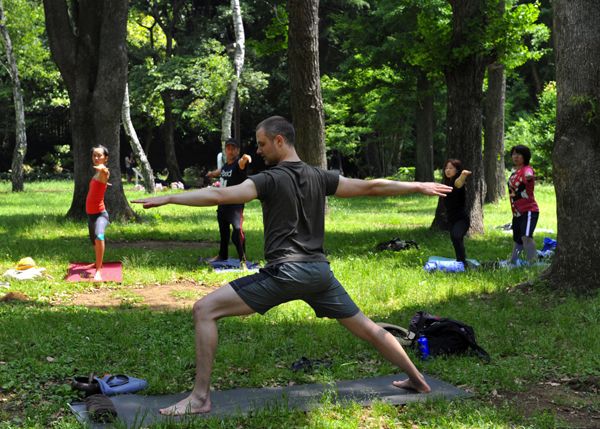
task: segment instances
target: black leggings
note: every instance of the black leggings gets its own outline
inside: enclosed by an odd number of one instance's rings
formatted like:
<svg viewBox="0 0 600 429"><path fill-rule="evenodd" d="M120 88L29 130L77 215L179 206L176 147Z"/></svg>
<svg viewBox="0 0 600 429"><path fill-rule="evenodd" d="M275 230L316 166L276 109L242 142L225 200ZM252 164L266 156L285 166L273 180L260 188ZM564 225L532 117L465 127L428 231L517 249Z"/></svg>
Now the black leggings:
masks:
<svg viewBox="0 0 600 429"><path fill-rule="evenodd" d="M460 219L450 224L450 235L452 243L453 244L456 256L456 260L465 263L466 261L466 253L464 243L464 238L470 226L470 223L468 219Z"/></svg>
<svg viewBox="0 0 600 429"><path fill-rule="evenodd" d="M220 242L219 259L228 259L228 248L230 237L230 225L234 228L231 232L231 240L236 248L240 261L246 260L245 251L245 236L242 228L243 220L243 207L234 207L220 206L217 211L217 216L220 234Z"/></svg>

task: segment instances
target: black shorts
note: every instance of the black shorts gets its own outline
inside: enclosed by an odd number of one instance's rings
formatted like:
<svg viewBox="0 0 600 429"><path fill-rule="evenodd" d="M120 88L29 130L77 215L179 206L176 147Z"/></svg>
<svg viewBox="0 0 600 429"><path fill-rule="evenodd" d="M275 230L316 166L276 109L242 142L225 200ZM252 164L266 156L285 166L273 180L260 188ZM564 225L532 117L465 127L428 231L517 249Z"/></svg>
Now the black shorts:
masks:
<svg viewBox="0 0 600 429"><path fill-rule="evenodd" d="M348 318L357 314L360 310L333 274L327 262L289 262L262 269L258 273L237 279L230 283L233 288L246 304L255 311L261 314L280 304L295 300L303 300L314 310L317 317L326 317L336 319Z"/></svg>
<svg viewBox="0 0 600 429"><path fill-rule="evenodd" d="M536 227L539 216L539 212L534 212L528 211L517 217L513 217L512 223L513 235L513 240L518 244L522 244L522 237L533 237L533 234Z"/></svg>

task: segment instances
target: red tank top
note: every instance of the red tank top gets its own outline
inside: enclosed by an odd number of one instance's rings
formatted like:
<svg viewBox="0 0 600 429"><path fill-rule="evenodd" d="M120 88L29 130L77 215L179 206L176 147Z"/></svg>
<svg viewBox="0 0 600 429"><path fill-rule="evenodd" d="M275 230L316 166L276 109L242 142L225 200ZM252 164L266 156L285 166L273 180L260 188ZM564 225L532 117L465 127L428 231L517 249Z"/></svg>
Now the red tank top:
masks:
<svg viewBox="0 0 600 429"><path fill-rule="evenodd" d="M86 213L91 215L100 213L105 210L104 197L105 192L107 187L107 183L103 183L96 179L92 178L89 184L89 188L86 200Z"/></svg>

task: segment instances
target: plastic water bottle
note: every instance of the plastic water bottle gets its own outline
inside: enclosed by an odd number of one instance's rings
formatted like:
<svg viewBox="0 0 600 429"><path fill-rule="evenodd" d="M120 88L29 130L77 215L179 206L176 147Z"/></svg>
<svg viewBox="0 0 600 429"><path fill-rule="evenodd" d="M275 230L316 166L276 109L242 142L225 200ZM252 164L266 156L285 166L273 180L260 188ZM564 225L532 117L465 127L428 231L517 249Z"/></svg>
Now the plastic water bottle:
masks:
<svg viewBox="0 0 600 429"><path fill-rule="evenodd" d="M428 359L430 356L429 348L427 339L424 335L420 335L419 339L417 340L419 349L421 354L421 359L424 360Z"/></svg>

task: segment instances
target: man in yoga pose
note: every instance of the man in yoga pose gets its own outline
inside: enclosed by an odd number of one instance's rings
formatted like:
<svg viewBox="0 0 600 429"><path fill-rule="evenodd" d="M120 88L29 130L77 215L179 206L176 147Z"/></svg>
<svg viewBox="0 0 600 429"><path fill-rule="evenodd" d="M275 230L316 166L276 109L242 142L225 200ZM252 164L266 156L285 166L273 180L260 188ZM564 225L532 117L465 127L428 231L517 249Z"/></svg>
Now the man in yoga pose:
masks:
<svg viewBox="0 0 600 429"><path fill-rule="evenodd" d="M161 414L174 415L209 412L211 408L209 385L217 343L217 320L223 317L265 312L282 303L298 299L304 300L313 308L317 316L333 318L358 337L371 343L384 357L408 374L408 379L394 382L395 386L427 394L431 389L396 339L362 313L332 273L323 251L325 202L327 194L339 197L372 196L391 196L417 192L434 196L443 196L453 188L437 183L399 182L382 179L364 180L345 178L332 171L326 171L307 165L299 159L294 146L295 134L293 126L282 117L274 116L263 121L256 127L257 153L273 168L250 177L240 185L224 188L206 188L179 194L135 200L146 208L157 207L166 204L179 204L195 206L207 206L221 204L240 204L259 198L263 208L265 267L258 273L235 280L197 301L193 309L195 327L196 375L193 391L187 398L169 407L160 410Z"/></svg>
<svg viewBox="0 0 600 429"><path fill-rule="evenodd" d="M220 234L220 247L218 255L210 260L215 261L228 260L228 249L231 233L231 240L235 245L242 268L246 268L245 239L245 235L242 228L243 222L243 218L244 204L223 204L218 206L217 213L217 217ZM220 187L225 188L229 186L234 186L243 183L247 177L247 172L246 168L247 164L252 162L251 158L247 153L240 157L240 147L238 143L235 139L228 139L225 144L226 163L220 167L208 173L207 176L212 178L216 177L220 177ZM230 232L230 224L232 228Z"/></svg>

